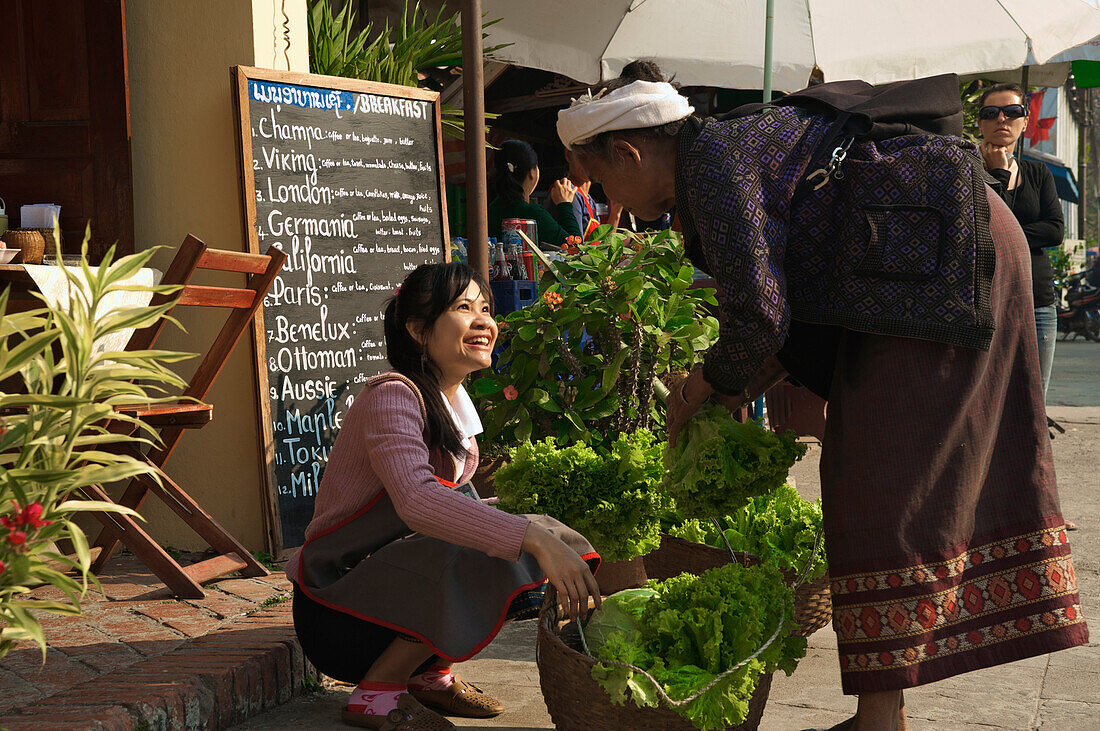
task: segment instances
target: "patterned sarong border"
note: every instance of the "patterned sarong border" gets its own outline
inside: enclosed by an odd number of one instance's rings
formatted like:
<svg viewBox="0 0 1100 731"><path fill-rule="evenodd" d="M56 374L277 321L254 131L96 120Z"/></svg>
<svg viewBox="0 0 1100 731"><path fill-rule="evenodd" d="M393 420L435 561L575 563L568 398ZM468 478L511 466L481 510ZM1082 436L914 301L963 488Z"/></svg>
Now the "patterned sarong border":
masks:
<svg viewBox="0 0 1100 731"><path fill-rule="evenodd" d="M833 578L832 586L840 665L845 684L855 675L879 670L883 689L909 686L956 674L960 665L973 669L1003 662L1009 654L1016 659L1072 646L1077 635L1086 631L1078 595L1076 576L1064 527L1059 525L987 542L942 560L860 575L850 574Z"/></svg>

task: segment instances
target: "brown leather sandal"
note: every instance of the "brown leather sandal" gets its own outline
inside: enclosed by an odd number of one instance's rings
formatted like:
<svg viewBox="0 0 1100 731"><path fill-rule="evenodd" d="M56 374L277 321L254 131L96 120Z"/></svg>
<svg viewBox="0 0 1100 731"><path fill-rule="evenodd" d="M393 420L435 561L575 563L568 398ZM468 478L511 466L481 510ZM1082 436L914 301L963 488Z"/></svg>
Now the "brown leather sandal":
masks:
<svg viewBox="0 0 1100 731"><path fill-rule="evenodd" d="M501 702L487 695L479 688L455 674L455 683L446 690L410 690L410 694L426 706L446 715L474 718L489 718L500 714L506 709Z"/></svg>
<svg viewBox="0 0 1100 731"><path fill-rule="evenodd" d="M378 731L448 731L456 728L451 722L437 713L426 708L411 695L403 692L397 699L397 707L384 716L378 716L347 710L342 711L342 719L346 724L362 728L374 729Z"/></svg>

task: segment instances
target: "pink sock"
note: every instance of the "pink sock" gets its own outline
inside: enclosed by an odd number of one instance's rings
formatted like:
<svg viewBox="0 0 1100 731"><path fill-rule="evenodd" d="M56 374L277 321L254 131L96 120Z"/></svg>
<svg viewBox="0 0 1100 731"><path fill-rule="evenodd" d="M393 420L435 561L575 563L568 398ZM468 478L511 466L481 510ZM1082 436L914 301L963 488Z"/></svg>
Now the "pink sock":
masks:
<svg viewBox="0 0 1100 731"><path fill-rule="evenodd" d="M348 711L369 715L384 716L397 707L397 699L399 695L407 692L407 686L400 684L362 681L352 693L347 707Z"/></svg>
<svg viewBox="0 0 1100 731"><path fill-rule="evenodd" d="M455 678L449 665L444 667L432 667L423 673L414 676L409 679L409 688L417 690L429 690L433 691L446 690L455 683Z"/></svg>

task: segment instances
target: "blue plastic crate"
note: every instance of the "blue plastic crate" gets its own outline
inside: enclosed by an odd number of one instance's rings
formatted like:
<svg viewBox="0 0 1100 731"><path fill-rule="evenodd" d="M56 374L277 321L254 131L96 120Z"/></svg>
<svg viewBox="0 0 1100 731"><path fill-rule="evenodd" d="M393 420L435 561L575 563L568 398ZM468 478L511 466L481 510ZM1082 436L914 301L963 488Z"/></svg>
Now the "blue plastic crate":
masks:
<svg viewBox="0 0 1100 731"><path fill-rule="evenodd" d="M534 303L538 297L538 283L531 280L500 280L490 282L495 302L495 311L497 315L505 315Z"/></svg>

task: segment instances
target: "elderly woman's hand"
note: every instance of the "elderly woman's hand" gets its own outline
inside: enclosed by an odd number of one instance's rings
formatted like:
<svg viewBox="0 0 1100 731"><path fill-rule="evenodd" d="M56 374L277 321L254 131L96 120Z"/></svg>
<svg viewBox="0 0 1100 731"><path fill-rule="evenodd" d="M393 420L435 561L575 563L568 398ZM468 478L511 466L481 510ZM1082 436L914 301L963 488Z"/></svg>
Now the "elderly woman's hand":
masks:
<svg viewBox="0 0 1100 731"><path fill-rule="evenodd" d="M670 391L666 404L666 425L668 432L670 445L674 445L680 430L715 391L703 376L701 368L695 368L684 381Z"/></svg>

